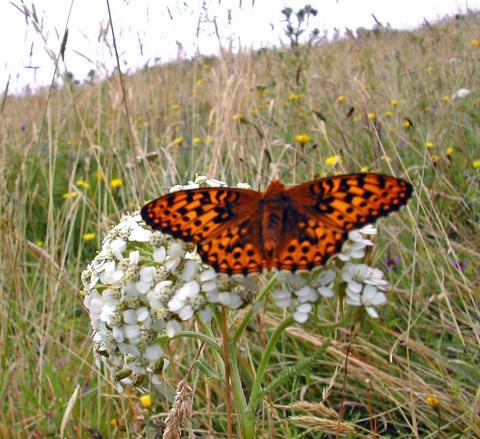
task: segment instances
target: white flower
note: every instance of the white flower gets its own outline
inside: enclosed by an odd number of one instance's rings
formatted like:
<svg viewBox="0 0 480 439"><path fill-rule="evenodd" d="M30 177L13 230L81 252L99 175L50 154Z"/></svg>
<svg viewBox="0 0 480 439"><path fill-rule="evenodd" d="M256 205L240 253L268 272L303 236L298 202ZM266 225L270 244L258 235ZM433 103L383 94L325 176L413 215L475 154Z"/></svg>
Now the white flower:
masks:
<svg viewBox="0 0 480 439"><path fill-rule="evenodd" d="M312 282L312 286L314 286L319 294L324 297L329 298L334 296L334 292L332 288L336 277L336 272L333 270L324 270L317 274L317 275Z"/></svg>
<svg viewBox="0 0 480 439"><path fill-rule="evenodd" d="M385 294L377 289L377 288L371 285L366 285L363 290L362 295L362 303L365 307L369 315L374 318L378 318L378 314L374 308L374 306L382 305L387 302L387 298Z"/></svg>
<svg viewBox="0 0 480 439"><path fill-rule="evenodd" d="M299 323L305 323L308 319L313 306L322 297L328 298L335 296L332 287L337 273L333 270L316 270L307 274L302 275L283 270L277 273L277 278L280 284L279 287L272 292L272 296L278 307L290 309L295 320Z"/></svg>
<svg viewBox="0 0 480 439"><path fill-rule="evenodd" d="M129 236L129 241L145 242L149 242L152 232L149 230L147 230L142 227L138 226L133 229Z"/></svg>
<svg viewBox="0 0 480 439"><path fill-rule="evenodd" d="M359 259L365 257L365 250L367 246L372 246L373 242L365 237L365 235L373 235L377 233L377 229L372 226L366 226L361 229L352 231L349 232L347 241L345 241L342 247L342 252L338 254L338 258L343 261L349 261L352 259Z"/></svg>
<svg viewBox="0 0 480 439"><path fill-rule="evenodd" d="M464 98L470 95L471 93L470 89L462 88L454 92L451 97L452 100L459 98Z"/></svg>
<svg viewBox="0 0 480 439"><path fill-rule="evenodd" d="M295 312L293 314L294 319L299 323L303 324L307 321L312 310L312 305L308 303L303 303L297 307Z"/></svg>
<svg viewBox="0 0 480 439"><path fill-rule="evenodd" d="M373 318L377 318L378 314L373 307L384 304L387 300L386 295L382 292L389 283L383 277L383 272L378 269L370 267L365 264L357 264L347 263L343 269L342 278L347 283L346 292L347 296L346 303L353 306L364 306L368 314Z"/></svg>
<svg viewBox="0 0 480 439"><path fill-rule="evenodd" d="M167 322L166 327L166 332L167 336L171 338L175 336L177 333L181 331L181 327L179 323L178 322L174 320L171 320Z"/></svg>
<svg viewBox="0 0 480 439"><path fill-rule="evenodd" d="M282 308L286 308L290 306L291 306L292 302L291 294L289 290L285 288L281 289L273 290L272 295L277 306Z"/></svg>
<svg viewBox="0 0 480 439"><path fill-rule="evenodd" d="M365 264L359 264L347 263L344 267L342 275L343 280L349 284L353 285L365 283L377 286L382 290L389 283L382 277L384 276L382 271L376 268L372 268Z"/></svg>

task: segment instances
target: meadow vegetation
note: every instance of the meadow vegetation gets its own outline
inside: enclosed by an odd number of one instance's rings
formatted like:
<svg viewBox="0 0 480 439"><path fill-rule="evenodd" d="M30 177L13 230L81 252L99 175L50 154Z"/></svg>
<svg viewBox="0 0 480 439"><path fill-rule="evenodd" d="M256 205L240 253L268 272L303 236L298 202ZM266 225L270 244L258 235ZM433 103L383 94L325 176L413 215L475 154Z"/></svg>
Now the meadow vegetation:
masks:
<svg viewBox="0 0 480 439"><path fill-rule="evenodd" d="M268 384L283 371L311 357L327 338L333 340L324 354L271 389L257 415L257 437L293 438L344 437L429 437L480 438L480 236L480 18L473 14L401 32L385 29L320 45L221 54L145 69L125 78L125 104L118 75L84 84L70 83L26 96L3 96L0 123L0 437L52 437L58 434L68 402L78 384L80 391L64 434L68 437L159 437L177 385L189 369L198 349L197 341L172 341L167 348L171 363L165 374L165 392L151 391L152 406L147 409L134 391L120 394L93 365L89 320L82 305L80 273L97 252L105 233L127 212L200 174L230 183L249 182L255 189L264 189L273 177L292 184L331 174L372 171L403 177L414 184L415 193L407 208L380 221L378 241L368 260L389 274L389 303L379 309L380 319L366 318L353 328L319 329L317 322L333 322L338 311L334 305L319 308L307 325L289 327L278 344L266 379ZM224 385L195 368L189 383L195 390L190 425L198 437L226 437ZM241 342L243 380L250 381L266 339L282 318L282 311L268 301ZM203 363L214 364L212 351L202 350ZM462 87L472 91L467 97L451 97ZM237 321L239 311L231 314L231 325Z"/></svg>

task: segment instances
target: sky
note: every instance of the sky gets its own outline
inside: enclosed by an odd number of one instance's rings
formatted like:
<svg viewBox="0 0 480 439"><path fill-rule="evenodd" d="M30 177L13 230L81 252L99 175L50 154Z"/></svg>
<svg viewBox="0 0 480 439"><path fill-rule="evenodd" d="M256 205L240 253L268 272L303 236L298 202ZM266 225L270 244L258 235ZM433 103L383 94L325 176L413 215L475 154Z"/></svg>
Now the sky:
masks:
<svg viewBox="0 0 480 439"><path fill-rule="evenodd" d="M296 11L308 3L318 10L318 15L309 20L309 29L317 28L331 36L336 27L344 34L345 28L354 29L361 27L371 28L375 24L372 14L385 25L389 24L396 29L410 29L420 26L426 18L430 23L447 15L463 13L468 9L480 11L480 0L255 0L110 0L110 8L123 72L132 72L139 68L197 54L216 54L220 47L232 49L270 47L289 43L284 34L285 23L281 10L287 6ZM68 37L64 60L59 63L60 73L71 72L76 79L84 80L92 69L101 77L111 72L116 64L112 43L106 0L0 0L0 39L2 46L0 53L0 91L4 90L9 79L9 92L19 93L27 87L31 89L50 84L54 73L53 59L59 51L64 31L68 26Z"/></svg>

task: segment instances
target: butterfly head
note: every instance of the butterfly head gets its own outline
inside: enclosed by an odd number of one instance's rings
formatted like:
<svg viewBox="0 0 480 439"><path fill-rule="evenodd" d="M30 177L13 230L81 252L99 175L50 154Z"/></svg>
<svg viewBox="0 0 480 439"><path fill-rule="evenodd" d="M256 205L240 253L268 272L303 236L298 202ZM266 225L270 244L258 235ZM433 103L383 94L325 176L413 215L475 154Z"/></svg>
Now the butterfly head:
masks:
<svg viewBox="0 0 480 439"><path fill-rule="evenodd" d="M278 180L272 180L266 190L265 195L269 195L267 196L273 195L277 193L283 192L285 190L285 186Z"/></svg>

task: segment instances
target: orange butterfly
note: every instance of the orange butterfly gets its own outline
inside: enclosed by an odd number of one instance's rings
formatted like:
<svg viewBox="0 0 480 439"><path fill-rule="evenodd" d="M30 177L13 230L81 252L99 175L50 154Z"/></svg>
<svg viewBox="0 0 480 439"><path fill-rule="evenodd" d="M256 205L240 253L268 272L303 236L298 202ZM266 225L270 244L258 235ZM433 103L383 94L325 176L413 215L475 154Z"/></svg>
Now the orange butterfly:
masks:
<svg viewBox="0 0 480 439"><path fill-rule="evenodd" d="M333 255L339 252L350 231L371 223L406 204L412 193L412 185L403 180L383 175L369 173L328 177L287 188L280 181L272 181L265 192L235 188L220 187L200 188L169 193L145 205L141 211L144 221L153 228L188 242L197 243L197 251L205 262L221 273L250 275L274 267L280 270L307 270L324 263Z"/></svg>

